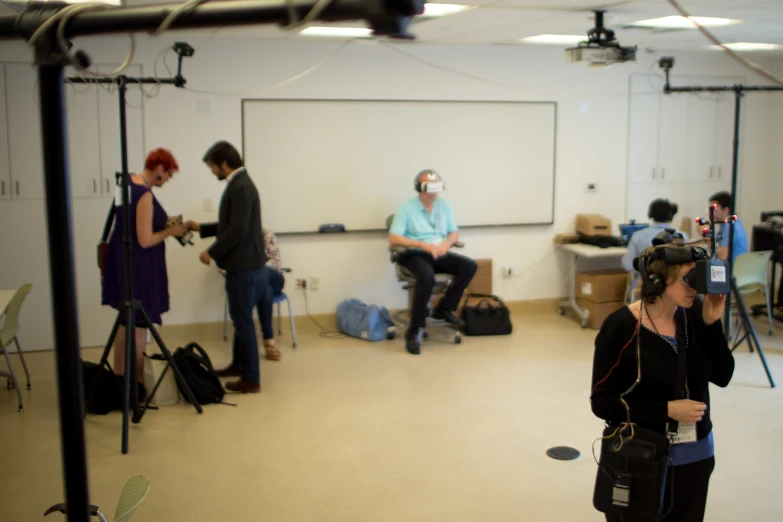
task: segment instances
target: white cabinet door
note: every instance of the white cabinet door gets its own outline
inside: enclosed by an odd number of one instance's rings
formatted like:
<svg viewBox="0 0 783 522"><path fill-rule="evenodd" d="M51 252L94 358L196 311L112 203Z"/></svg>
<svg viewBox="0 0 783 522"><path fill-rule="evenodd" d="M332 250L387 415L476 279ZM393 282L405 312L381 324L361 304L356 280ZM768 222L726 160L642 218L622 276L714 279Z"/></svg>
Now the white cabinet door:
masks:
<svg viewBox="0 0 783 522"><path fill-rule="evenodd" d="M43 153L37 78L37 71L29 63L8 63L5 67L7 114L8 124L11 189L12 199L43 199L44 186L42 157Z"/></svg>
<svg viewBox="0 0 783 522"><path fill-rule="evenodd" d="M649 206L652 201L659 198L667 199L680 205L682 187L682 183L661 181L638 182L628 183L628 187L626 217L626 221L633 219L639 223L645 223L649 222L648 213Z"/></svg>
<svg viewBox="0 0 783 522"><path fill-rule="evenodd" d="M714 139L714 149L715 153L713 162L716 168L715 180L730 180L733 166L733 146L734 126L735 100L732 93L728 93L715 101L716 111Z"/></svg>
<svg viewBox="0 0 783 522"><path fill-rule="evenodd" d="M0 200L6 200L11 199L11 186L9 157L8 138L8 130L6 110L5 69L4 64L0 64Z"/></svg>
<svg viewBox="0 0 783 522"><path fill-rule="evenodd" d="M102 193L100 173L98 101L98 93L99 87L95 84L66 84L65 89L68 122L69 158L71 186L71 193L73 198L99 197Z"/></svg>
<svg viewBox="0 0 783 522"><path fill-rule="evenodd" d="M714 98L699 94L688 94L687 99L687 167L685 179L692 181L709 181L717 178L718 170L714 162L715 152L716 103Z"/></svg>
<svg viewBox="0 0 783 522"><path fill-rule="evenodd" d="M657 179L658 133L659 94L650 92L636 93L631 92L629 110L628 182L643 182Z"/></svg>
<svg viewBox="0 0 783 522"><path fill-rule="evenodd" d="M119 108L119 95L116 87L112 87L111 91L102 88L98 93L99 103L100 155L100 168L102 179L101 185L105 196L110 197L114 195L115 180L115 173L122 171ZM143 141L143 97L138 85L129 85L126 94L126 129L129 171L136 174L142 170L145 157ZM141 65L130 65L124 73L129 76L141 76ZM100 72L109 73L116 69L118 65L100 65L95 68ZM145 86L146 90L155 86Z"/></svg>
<svg viewBox="0 0 783 522"><path fill-rule="evenodd" d="M0 271L0 289L15 289L23 284L30 283L34 286L21 308L19 339L22 349L28 351L53 349L53 322L47 234L45 201L41 200L33 201L8 201L0 205Z"/></svg>
<svg viewBox="0 0 783 522"><path fill-rule="evenodd" d="M659 171L655 179L665 182L684 180L687 167L687 151L688 97L681 95L667 95L661 94L659 117L659 136L658 159Z"/></svg>

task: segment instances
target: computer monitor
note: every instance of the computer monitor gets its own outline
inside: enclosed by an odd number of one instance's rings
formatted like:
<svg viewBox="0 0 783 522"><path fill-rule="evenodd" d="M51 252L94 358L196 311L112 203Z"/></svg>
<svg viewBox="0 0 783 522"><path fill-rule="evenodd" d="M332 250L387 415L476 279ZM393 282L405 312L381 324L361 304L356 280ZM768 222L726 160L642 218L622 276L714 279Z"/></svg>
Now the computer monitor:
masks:
<svg viewBox="0 0 783 522"><path fill-rule="evenodd" d="M630 224L619 224L620 235L624 243L624 244L628 244L630 240L632 235L637 231L649 227L649 224L628 223Z"/></svg>

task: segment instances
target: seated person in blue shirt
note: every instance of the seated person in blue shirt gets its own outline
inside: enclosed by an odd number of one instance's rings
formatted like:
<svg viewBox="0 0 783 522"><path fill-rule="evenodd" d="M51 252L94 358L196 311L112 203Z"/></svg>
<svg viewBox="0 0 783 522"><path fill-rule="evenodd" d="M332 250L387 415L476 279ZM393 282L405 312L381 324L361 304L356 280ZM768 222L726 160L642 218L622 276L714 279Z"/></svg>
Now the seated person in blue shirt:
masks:
<svg viewBox="0 0 783 522"><path fill-rule="evenodd" d="M444 295L432 313L432 318L441 319L460 327L463 323L455 313L462 295L475 273L478 266L473 260L450 252L450 248L458 241L459 233L450 203L437 195L445 186L439 176L434 170L423 170L415 177L414 186L419 195L403 203L396 212L389 232L389 245L410 248L399 260L399 264L408 269L416 277L409 329L406 334L406 350L413 355L420 353L420 329L426 326L427 308L435 281L435 273L446 273L454 276Z"/></svg>
<svg viewBox="0 0 783 522"><path fill-rule="evenodd" d="M732 199L730 194L726 191L717 193L710 197L709 204L715 206L715 223L722 223L732 214ZM747 235L743 225L738 217L733 225L733 246L732 265L736 260L737 256L749 252ZM728 259L729 229L731 225L721 224L719 228L718 233L723 236L718 243L717 251L719 259L724 260Z"/></svg>
<svg viewBox="0 0 783 522"><path fill-rule="evenodd" d="M664 199L655 199L650 204L648 210L648 216L651 221L649 227L636 231L631 237L629 243L627 252L623 257L621 261L624 269L629 272L634 272L633 260L641 255L647 249L652 245L652 240L664 229L671 228L671 222L676 214L678 209L677 205ZM677 230L676 232L682 234L682 239L686 242L689 240L686 234Z"/></svg>

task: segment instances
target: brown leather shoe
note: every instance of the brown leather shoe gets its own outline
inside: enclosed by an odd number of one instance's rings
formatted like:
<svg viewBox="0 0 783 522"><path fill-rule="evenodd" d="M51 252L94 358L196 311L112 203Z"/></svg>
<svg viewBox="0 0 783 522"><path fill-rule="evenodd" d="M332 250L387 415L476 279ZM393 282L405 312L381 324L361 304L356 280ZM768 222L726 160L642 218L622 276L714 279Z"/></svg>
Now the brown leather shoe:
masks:
<svg viewBox="0 0 783 522"><path fill-rule="evenodd" d="M219 377L241 377L241 369L234 367L230 366L220 370L216 370L216 375Z"/></svg>
<svg viewBox="0 0 783 522"><path fill-rule="evenodd" d="M230 382L226 383L225 388L230 391L234 392L243 393L260 393L261 389L260 387L260 383L252 383L244 381L240 379L240 380Z"/></svg>

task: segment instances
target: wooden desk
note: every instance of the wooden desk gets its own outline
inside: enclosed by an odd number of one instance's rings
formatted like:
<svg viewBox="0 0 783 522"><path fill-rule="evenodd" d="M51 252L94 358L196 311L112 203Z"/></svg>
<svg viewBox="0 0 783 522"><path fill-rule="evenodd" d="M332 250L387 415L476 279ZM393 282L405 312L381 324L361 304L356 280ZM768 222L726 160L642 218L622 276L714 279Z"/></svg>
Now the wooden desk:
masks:
<svg viewBox="0 0 783 522"><path fill-rule="evenodd" d="M566 308L571 308L578 315L581 320L581 328L588 328L589 311L583 308L577 303L576 294L576 269L580 258L587 258L591 259L604 258L613 258L622 257L627 251L627 247L616 247L602 248L586 244L577 243L558 245L560 249L569 254L572 259L572 265L569 274L568 282L569 294L569 299L558 304L557 310L559 314L564 315Z"/></svg>

